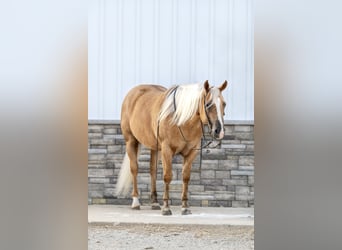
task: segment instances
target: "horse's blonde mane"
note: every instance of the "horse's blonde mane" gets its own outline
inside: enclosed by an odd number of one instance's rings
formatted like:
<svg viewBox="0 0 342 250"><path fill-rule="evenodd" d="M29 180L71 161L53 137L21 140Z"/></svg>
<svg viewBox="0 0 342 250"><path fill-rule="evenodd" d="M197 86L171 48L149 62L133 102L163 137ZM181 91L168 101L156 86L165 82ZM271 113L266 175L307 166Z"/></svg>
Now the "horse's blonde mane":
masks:
<svg viewBox="0 0 342 250"><path fill-rule="evenodd" d="M159 116L159 121L163 120L172 114L172 118L171 123L178 126L182 125L194 116L198 110L202 95L201 93L204 89L203 84L189 84L187 85L183 85L175 86L169 89L167 93L166 97L162 105Z"/></svg>

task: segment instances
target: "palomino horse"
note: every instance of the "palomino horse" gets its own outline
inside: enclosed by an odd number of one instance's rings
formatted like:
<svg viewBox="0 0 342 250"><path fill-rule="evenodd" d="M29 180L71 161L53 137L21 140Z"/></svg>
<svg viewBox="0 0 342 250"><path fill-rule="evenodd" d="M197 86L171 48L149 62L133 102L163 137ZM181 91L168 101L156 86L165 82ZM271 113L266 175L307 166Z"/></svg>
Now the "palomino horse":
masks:
<svg viewBox="0 0 342 250"><path fill-rule="evenodd" d="M140 205L138 197L137 175L138 171L138 152L139 144L142 144L151 150L150 157L151 192L152 209L160 209L157 197L156 187L157 159L161 155L163 169L164 189L162 215L172 215L171 211L169 207L169 186L172 179L172 158L177 154L181 154L184 159L182 170L183 184L183 188L181 197L182 201L182 215L191 214L188 204L188 185L192 163L196 156L200 147L203 128L203 124L207 124L211 130L211 134L215 139L220 140L224 137L224 109L226 105L221 93L227 87L227 80L220 87L210 87L208 81L203 84L197 84L181 85L173 87L168 90L161 86L155 85L140 85L132 89L125 98L122 105L121 116L121 127L126 143L126 154L121 168L119 177L116 188L116 194L127 194L133 181L133 187L132 196L133 198L132 209L140 209Z"/></svg>

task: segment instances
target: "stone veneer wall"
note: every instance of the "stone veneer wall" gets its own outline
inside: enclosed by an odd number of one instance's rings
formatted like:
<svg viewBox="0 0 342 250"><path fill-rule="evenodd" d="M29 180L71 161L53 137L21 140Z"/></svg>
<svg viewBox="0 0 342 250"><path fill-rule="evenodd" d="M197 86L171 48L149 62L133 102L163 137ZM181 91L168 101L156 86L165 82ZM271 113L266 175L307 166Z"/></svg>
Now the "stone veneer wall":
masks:
<svg viewBox="0 0 342 250"><path fill-rule="evenodd" d="M254 122L243 122L230 122L225 125L225 136L220 146L214 149L203 149L202 158L202 165L200 169L199 153L193 164L189 186L189 205L194 206L254 207ZM125 152L125 142L122 135L119 121L104 121L88 120L88 204L131 204L131 197L116 197L114 193L117 178ZM146 148L142 148L139 163L138 184L142 206L149 204L150 191L149 152ZM181 205L182 177L182 156L176 155L173 161L173 179L170 185L170 205ZM162 204L163 185L162 168L159 163L157 177L157 189L159 202Z"/></svg>

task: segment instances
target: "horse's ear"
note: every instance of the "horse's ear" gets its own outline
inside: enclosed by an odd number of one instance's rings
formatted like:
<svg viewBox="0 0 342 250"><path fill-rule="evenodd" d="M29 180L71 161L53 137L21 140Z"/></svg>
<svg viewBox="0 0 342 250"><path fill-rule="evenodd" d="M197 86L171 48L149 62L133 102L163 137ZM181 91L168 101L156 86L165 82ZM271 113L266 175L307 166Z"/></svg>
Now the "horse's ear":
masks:
<svg viewBox="0 0 342 250"><path fill-rule="evenodd" d="M204 83L204 88L208 94L210 88L209 85L208 81L207 79Z"/></svg>
<svg viewBox="0 0 342 250"><path fill-rule="evenodd" d="M222 85L219 87L218 87L221 92L226 88L228 84L227 80L225 80L223 84L222 82Z"/></svg>

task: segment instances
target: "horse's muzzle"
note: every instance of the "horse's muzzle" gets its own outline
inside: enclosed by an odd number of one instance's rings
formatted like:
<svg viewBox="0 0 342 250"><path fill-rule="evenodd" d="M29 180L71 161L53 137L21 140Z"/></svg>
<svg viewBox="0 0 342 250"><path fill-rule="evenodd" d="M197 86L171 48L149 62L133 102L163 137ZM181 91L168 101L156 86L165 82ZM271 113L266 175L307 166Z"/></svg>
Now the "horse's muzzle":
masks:
<svg viewBox="0 0 342 250"><path fill-rule="evenodd" d="M214 127L213 128L211 133L214 139L218 140L222 140L224 136L224 126L223 128L218 120L217 120Z"/></svg>

